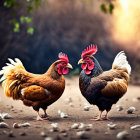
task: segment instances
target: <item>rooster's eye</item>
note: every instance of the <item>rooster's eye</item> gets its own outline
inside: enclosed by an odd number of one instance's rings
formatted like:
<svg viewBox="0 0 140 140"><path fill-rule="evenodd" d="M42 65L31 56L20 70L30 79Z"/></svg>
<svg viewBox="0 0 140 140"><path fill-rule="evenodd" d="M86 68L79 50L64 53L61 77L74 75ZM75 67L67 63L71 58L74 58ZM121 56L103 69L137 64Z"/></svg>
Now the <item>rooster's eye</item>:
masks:
<svg viewBox="0 0 140 140"><path fill-rule="evenodd" d="M85 60L89 60L89 56L88 58L87 56Z"/></svg>

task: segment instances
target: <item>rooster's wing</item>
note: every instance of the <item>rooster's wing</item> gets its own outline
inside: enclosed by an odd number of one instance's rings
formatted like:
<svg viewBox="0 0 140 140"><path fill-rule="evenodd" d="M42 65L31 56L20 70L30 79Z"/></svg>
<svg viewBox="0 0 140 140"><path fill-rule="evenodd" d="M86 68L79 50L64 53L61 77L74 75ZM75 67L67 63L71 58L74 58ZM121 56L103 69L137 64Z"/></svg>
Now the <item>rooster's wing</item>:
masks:
<svg viewBox="0 0 140 140"><path fill-rule="evenodd" d="M124 70L120 69L122 70L112 70L104 72L100 75L97 77L102 81L106 81L106 86L103 88L101 90L102 95L108 97L120 97L124 95L126 93L127 89L127 88L129 77L128 73Z"/></svg>
<svg viewBox="0 0 140 140"><path fill-rule="evenodd" d="M22 96L24 97L22 98L32 101L39 101L45 99L49 97L50 93L47 89L45 89L42 87L35 85L33 85L22 89L21 92Z"/></svg>

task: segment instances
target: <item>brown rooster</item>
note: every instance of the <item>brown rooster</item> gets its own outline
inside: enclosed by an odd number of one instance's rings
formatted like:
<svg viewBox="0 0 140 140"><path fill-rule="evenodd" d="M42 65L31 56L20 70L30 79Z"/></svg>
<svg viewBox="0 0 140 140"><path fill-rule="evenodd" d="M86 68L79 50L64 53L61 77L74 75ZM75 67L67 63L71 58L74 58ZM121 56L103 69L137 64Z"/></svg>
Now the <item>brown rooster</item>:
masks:
<svg viewBox="0 0 140 140"><path fill-rule="evenodd" d="M2 85L4 89L4 92L7 97L11 97L15 100L22 100L25 106L32 106L33 108L37 113L37 120L42 120L47 119L47 115L46 111L47 107L59 99L63 92L65 88L65 80L63 74L67 74L69 70L67 69L72 67L69 63L69 61L67 55L59 52L59 56L58 56L60 60L55 61L49 68L45 74L33 74L26 71L22 63L19 59L16 58L14 62L11 58L9 60L11 64L7 63L7 66L3 67L1 71L0 70L0 75L3 75L0 81L2 82L3 81ZM41 107L44 111L45 115L46 118L42 118L39 114L39 110Z"/></svg>
<svg viewBox="0 0 140 140"><path fill-rule="evenodd" d="M108 116L108 113L111 109L112 105L114 104L126 93L129 80L129 76L131 71L131 68L127 61L125 53L122 51L119 53L117 55L112 65L112 69L108 71L103 71L100 65L96 59L92 55L96 53L97 51L97 46L91 45L91 46L82 52L81 58L78 63L78 64L82 63L82 66L81 66L83 70L81 71L79 79L79 84L82 95L85 97L90 104L97 105L100 111L100 114L98 118L91 120L101 120L105 119L109 120L107 114ZM105 109L107 113L103 119L102 117L102 113Z"/></svg>

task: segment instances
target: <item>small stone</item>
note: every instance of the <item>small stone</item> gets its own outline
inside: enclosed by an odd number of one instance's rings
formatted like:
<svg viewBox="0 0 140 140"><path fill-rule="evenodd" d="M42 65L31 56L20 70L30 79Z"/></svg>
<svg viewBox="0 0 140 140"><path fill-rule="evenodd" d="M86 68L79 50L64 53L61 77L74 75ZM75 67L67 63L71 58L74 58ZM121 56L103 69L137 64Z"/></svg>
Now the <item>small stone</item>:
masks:
<svg viewBox="0 0 140 140"><path fill-rule="evenodd" d="M31 126L30 125L30 123L27 122L22 124L18 123L14 123L13 125L13 129L14 128L27 127Z"/></svg>
<svg viewBox="0 0 140 140"><path fill-rule="evenodd" d="M55 132L54 129L51 128L49 131L51 132Z"/></svg>
<svg viewBox="0 0 140 140"><path fill-rule="evenodd" d="M84 107L84 111L89 111L90 107L89 105L85 105Z"/></svg>
<svg viewBox="0 0 140 140"><path fill-rule="evenodd" d="M53 140L55 139L51 137L47 137L43 140Z"/></svg>
<svg viewBox="0 0 140 140"><path fill-rule="evenodd" d="M105 135L109 135L109 132L105 132Z"/></svg>
<svg viewBox="0 0 140 140"><path fill-rule="evenodd" d="M13 126L13 128L20 128L21 127L20 124L16 123L14 123Z"/></svg>
<svg viewBox="0 0 140 140"><path fill-rule="evenodd" d="M43 137L46 137L47 136L45 132L43 131L39 134Z"/></svg>
<svg viewBox="0 0 140 140"><path fill-rule="evenodd" d="M0 123L0 128L9 128L9 125L7 123L3 122Z"/></svg>
<svg viewBox="0 0 140 140"><path fill-rule="evenodd" d="M59 114L61 118L68 118L68 115L60 110L58 110L58 114Z"/></svg>
<svg viewBox="0 0 140 140"><path fill-rule="evenodd" d="M140 125L133 125L135 126L131 126L130 129L133 130L140 130Z"/></svg>
<svg viewBox="0 0 140 140"><path fill-rule="evenodd" d="M50 132L53 132L58 131L58 123L52 123L51 126Z"/></svg>
<svg viewBox="0 0 140 140"><path fill-rule="evenodd" d="M79 125L80 124L75 123L70 127L73 129L78 129Z"/></svg>
<svg viewBox="0 0 140 140"><path fill-rule="evenodd" d="M73 103L71 101L69 104L70 107L74 107Z"/></svg>
<svg viewBox="0 0 140 140"><path fill-rule="evenodd" d="M135 111L136 110L135 107L132 106L128 108L127 113L129 114L133 114Z"/></svg>
<svg viewBox="0 0 140 140"><path fill-rule="evenodd" d="M116 105L117 111L122 111L123 109L124 108L120 105Z"/></svg>
<svg viewBox="0 0 140 140"><path fill-rule="evenodd" d="M52 123L51 126L53 128L58 128L58 123Z"/></svg>
<svg viewBox="0 0 140 140"><path fill-rule="evenodd" d="M66 133L61 134L65 137L67 137L69 135Z"/></svg>
<svg viewBox="0 0 140 140"><path fill-rule="evenodd" d="M76 133L77 136L82 139L87 138L85 131L80 131Z"/></svg>
<svg viewBox="0 0 140 140"><path fill-rule="evenodd" d="M85 128L85 124L84 123L80 123L79 127L77 128L81 129Z"/></svg>
<svg viewBox="0 0 140 140"><path fill-rule="evenodd" d="M86 131L90 131L93 127L93 125L92 124L88 124L85 129Z"/></svg>
<svg viewBox="0 0 140 140"><path fill-rule="evenodd" d="M60 114L61 119L62 118L68 118L68 115L66 113L62 112Z"/></svg>
<svg viewBox="0 0 140 140"><path fill-rule="evenodd" d="M11 119L12 117L10 114L6 113L2 113L1 116L3 119Z"/></svg>
<svg viewBox="0 0 140 140"><path fill-rule="evenodd" d="M19 133L20 136L26 136L26 133L24 132Z"/></svg>
<svg viewBox="0 0 140 140"><path fill-rule="evenodd" d="M31 124L27 122L19 125L22 127L29 127L30 125Z"/></svg>
<svg viewBox="0 0 140 140"><path fill-rule="evenodd" d="M87 126L92 129L93 127L93 125L92 124L88 124Z"/></svg>
<svg viewBox="0 0 140 140"><path fill-rule="evenodd" d="M123 132L119 132L116 137L118 138L116 139L126 139L128 136L129 135L127 131L121 131Z"/></svg>
<svg viewBox="0 0 140 140"><path fill-rule="evenodd" d="M109 123L111 124L107 124L108 128L111 129L115 129L117 125L118 124Z"/></svg>

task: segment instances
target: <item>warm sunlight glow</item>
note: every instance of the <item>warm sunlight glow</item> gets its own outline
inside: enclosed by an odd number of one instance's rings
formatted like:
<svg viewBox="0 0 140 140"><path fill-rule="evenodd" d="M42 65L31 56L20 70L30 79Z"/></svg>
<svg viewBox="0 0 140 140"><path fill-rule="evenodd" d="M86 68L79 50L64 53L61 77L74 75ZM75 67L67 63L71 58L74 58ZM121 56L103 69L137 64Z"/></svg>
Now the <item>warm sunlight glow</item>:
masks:
<svg viewBox="0 0 140 140"><path fill-rule="evenodd" d="M140 35L140 0L134 0L136 1L130 0L119 0L114 11L114 15L113 22L114 27L112 31L113 35L115 40L123 42L127 42L128 43L137 40L138 42ZM139 42L140 44L140 41Z"/></svg>
<svg viewBox="0 0 140 140"><path fill-rule="evenodd" d="M119 0L121 5L123 9L123 10L127 10L128 9L129 1L131 0Z"/></svg>

